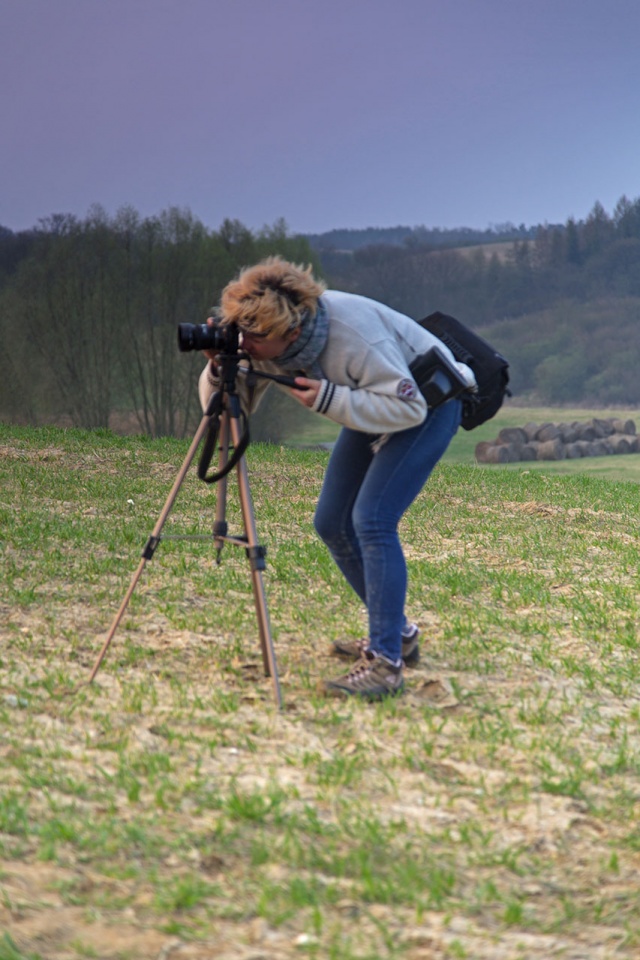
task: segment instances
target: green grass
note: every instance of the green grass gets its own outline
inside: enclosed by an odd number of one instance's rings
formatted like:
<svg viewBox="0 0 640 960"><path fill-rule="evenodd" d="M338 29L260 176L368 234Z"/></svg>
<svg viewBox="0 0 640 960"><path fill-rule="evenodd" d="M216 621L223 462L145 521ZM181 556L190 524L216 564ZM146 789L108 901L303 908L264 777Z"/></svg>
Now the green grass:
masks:
<svg viewBox="0 0 640 960"><path fill-rule="evenodd" d="M640 484L545 469L480 467L453 449L402 522L410 575L409 609L426 636L421 664L407 674L407 693L400 701L371 705L325 699L320 681L342 667L326 654L332 637L363 635L364 618L313 532L313 511L328 456L325 451L250 445L247 457L259 535L268 549L265 582L283 695L280 712L262 666L248 565L243 551L227 544L217 565L211 540L164 540L146 569L93 685L85 682L185 455L187 443L91 432L0 427L0 542L4 591L0 603L0 889L0 959L103 956L134 960L176 949L191 955L363 958L486 957L540 960L554 956L637 957L640 944L637 874L640 867L640 658L638 585ZM216 491L198 481L194 470L188 475L164 532L198 534L211 531ZM234 485L229 486L228 519L236 531L241 521ZM477 440L471 433L455 439L463 446ZM554 418L528 411L525 420Z"/></svg>

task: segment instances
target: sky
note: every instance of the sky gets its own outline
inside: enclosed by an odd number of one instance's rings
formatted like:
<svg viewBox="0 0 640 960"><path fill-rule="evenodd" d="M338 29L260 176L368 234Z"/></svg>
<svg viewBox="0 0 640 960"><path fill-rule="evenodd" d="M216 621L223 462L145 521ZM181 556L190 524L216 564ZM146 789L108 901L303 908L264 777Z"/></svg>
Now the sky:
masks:
<svg viewBox="0 0 640 960"><path fill-rule="evenodd" d="M188 210L211 230L230 217L257 231L283 218L292 233L322 233L333 229L396 226L487 229L506 222L529 225L585 218L598 200L610 214L623 194L635 201L640 194L640 0L0 0L0 225L19 232L56 213L71 213L82 220L97 203L111 216L127 205L149 218L172 206Z"/></svg>

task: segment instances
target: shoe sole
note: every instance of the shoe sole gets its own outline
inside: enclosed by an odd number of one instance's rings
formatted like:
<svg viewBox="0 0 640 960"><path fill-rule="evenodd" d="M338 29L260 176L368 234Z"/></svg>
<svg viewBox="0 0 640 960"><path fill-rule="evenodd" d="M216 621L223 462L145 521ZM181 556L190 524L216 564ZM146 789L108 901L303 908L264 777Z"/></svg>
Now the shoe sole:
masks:
<svg viewBox="0 0 640 960"><path fill-rule="evenodd" d="M330 683L325 683L325 692L332 696L340 696L346 698L353 698L368 701L380 701L391 697L395 697L403 693L405 688L404 683L395 690L384 690L368 692L362 691L349 690L339 686L334 686Z"/></svg>
<svg viewBox="0 0 640 960"><path fill-rule="evenodd" d="M359 656L334 644L331 651L332 655L342 660L354 662L358 660ZM416 666L420 659L420 653L419 646L417 645L407 655L402 657L403 662L405 666L410 667Z"/></svg>

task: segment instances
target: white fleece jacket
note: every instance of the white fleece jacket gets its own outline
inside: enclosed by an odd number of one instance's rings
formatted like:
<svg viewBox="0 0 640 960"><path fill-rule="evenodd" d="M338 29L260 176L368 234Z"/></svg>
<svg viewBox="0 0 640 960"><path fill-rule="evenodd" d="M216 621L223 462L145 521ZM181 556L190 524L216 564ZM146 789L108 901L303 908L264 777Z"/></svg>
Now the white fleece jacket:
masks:
<svg viewBox="0 0 640 960"><path fill-rule="evenodd" d="M366 433L381 434L397 432L421 424L427 415L427 405L408 368L415 358L435 346L455 363L452 354L443 343L415 321L383 304L362 296L330 290L321 295L328 312L329 326L327 344L318 359L323 375L321 387L313 409L334 422ZM218 383L212 371L211 364L207 364L200 377L199 386L200 401L204 410ZM270 373L282 373L276 361L255 361L254 368ZM253 406L254 410L270 381L261 380L256 387ZM456 364L471 386L475 383L472 371L463 364ZM238 388L245 410L247 401L246 387L242 378L238 378ZM276 386L290 392L288 387Z"/></svg>

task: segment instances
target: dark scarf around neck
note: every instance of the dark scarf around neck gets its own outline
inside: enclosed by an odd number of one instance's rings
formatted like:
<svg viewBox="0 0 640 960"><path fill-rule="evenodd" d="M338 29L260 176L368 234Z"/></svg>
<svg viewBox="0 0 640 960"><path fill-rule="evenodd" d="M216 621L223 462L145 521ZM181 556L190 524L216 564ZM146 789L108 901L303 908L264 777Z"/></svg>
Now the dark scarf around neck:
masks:
<svg viewBox="0 0 640 960"><path fill-rule="evenodd" d="M302 372L311 378L322 379L323 375L322 370L318 362L318 358L324 349L328 338L329 320L327 308L319 297L315 316L308 311L303 315L300 335L287 349L283 354L274 359L274 363L285 370L293 372Z"/></svg>

